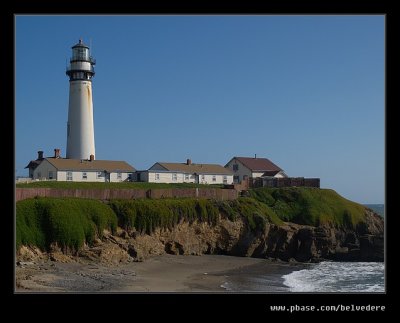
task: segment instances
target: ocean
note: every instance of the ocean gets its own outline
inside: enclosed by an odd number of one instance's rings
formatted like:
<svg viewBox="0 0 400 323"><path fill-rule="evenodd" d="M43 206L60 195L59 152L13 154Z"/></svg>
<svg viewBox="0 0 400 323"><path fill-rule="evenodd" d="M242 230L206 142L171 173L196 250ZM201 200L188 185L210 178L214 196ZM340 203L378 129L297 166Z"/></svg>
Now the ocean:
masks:
<svg viewBox="0 0 400 323"><path fill-rule="evenodd" d="M288 293L293 292L328 293L346 293L350 292L363 293L381 293L385 292L384 268L384 262L341 262L326 261L314 264L308 263L286 263L280 262L271 264L259 265L247 268L247 272L232 272L226 275L225 283L220 286L227 291L240 292L284 292ZM384 218L384 204L364 204Z"/></svg>
<svg viewBox="0 0 400 323"><path fill-rule="evenodd" d="M285 263L257 265L247 267L246 271L225 273L225 282L220 286L227 291L238 292L254 292L275 293L282 292L286 293L297 292L322 293L346 293L350 292L363 293L381 293L385 292L384 276L384 263L380 262L339 262L326 261L318 263L309 263L303 264L297 263Z"/></svg>
<svg viewBox="0 0 400 323"><path fill-rule="evenodd" d="M291 292L368 292L385 292L384 277L384 262L333 262L325 261L311 266L311 268L295 271L289 274L283 276L284 281L284 285L288 286Z"/></svg>
<svg viewBox="0 0 400 323"><path fill-rule="evenodd" d="M383 217L384 217L385 210L384 205L385 204L365 204L363 205L371 209L378 214Z"/></svg>

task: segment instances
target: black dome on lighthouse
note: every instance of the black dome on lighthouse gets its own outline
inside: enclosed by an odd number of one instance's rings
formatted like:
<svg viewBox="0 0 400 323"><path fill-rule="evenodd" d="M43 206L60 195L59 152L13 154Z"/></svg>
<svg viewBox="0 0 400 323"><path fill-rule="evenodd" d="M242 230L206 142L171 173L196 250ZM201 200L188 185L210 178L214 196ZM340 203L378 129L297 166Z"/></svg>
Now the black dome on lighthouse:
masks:
<svg viewBox="0 0 400 323"><path fill-rule="evenodd" d="M83 47L85 48L89 48L88 46L84 44L82 39L80 39L78 43L71 48Z"/></svg>

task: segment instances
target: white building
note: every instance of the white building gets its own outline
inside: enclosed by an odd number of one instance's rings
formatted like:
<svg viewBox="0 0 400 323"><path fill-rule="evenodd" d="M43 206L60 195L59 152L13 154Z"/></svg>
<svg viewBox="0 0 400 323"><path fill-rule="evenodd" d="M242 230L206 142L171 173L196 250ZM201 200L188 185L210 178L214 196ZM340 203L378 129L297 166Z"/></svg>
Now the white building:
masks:
<svg viewBox="0 0 400 323"><path fill-rule="evenodd" d="M234 183L238 183L247 178L270 177L288 177L281 168L266 158L248 157L233 157L224 167L230 170L234 173Z"/></svg>
<svg viewBox="0 0 400 323"><path fill-rule="evenodd" d="M158 162L153 165L149 170L137 172L136 179L138 181L157 183L189 183L212 184L233 184L233 174L229 169L217 164L193 164L189 158L186 163L170 163Z"/></svg>
<svg viewBox="0 0 400 323"><path fill-rule="evenodd" d="M76 182L123 182L131 179L135 169L130 165L124 161L98 160L90 159L92 160L69 159L61 158L59 154L59 149L55 149L55 155L52 157L43 158L43 151L38 151L38 159L30 162L25 168L29 168L29 177L35 180L73 181Z"/></svg>

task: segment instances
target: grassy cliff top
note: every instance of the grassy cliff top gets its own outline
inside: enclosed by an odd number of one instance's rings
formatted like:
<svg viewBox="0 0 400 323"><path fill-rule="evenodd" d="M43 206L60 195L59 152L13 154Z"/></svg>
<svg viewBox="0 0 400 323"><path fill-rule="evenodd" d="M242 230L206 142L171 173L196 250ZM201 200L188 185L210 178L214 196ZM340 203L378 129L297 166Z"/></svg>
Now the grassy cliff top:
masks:
<svg viewBox="0 0 400 323"><path fill-rule="evenodd" d="M16 186L18 188L47 188L70 189L159 189L182 188L207 188L211 187L216 188L221 187L224 185L215 184L211 184L207 185L203 184L187 183L172 183L168 184L164 183L131 182L84 182L50 181L36 181L38 182L22 183L17 183Z"/></svg>
<svg viewBox="0 0 400 323"><path fill-rule="evenodd" d="M327 223L333 224L338 227L354 228L356 224L364 221L365 207L342 197L334 191L329 189L305 188L261 188L248 191L251 197L242 197L233 201L220 201L188 198L184 199L159 199L111 200L108 204L97 200L73 198L38 198L22 200L16 203L16 236L17 248L21 245L34 245L46 250L53 242L64 248L80 249L84 243L90 243L106 229L113 231L119 226L128 229L133 229L150 234L157 228L171 228L177 225L181 220L206 222L212 225L218 224L220 213L233 221L241 217L247 224L250 230L254 232L262 231L268 222L280 225L284 221L317 226Z"/></svg>
<svg viewBox="0 0 400 323"><path fill-rule="evenodd" d="M184 199L158 199L110 200L108 204L97 200L74 198L57 198L41 197L17 201L16 206L16 242L17 248L22 245L36 246L43 250L48 249L52 243L56 243L63 248L78 250L86 243L90 244L96 237L101 236L104 229L115 231L117 225L128 230L134 229L144 233L151 234L157 228L167 228L171 229L183 220L191 223L195 221L206 222L212 225L217 225L220 213L233 221L241 217L248 224L251 231L256 232L264 229L267 223L281 224L282 222L268 206L251 198L243 198L233 201L217 201L213 200L188 198Z"/></svg>
<svg viewBox="0 0 400 323"><path fill-rule="evenodd" d="M251 197L269 206L281 220L317 226L322 224L329 223L341 226L352 227L358 223L363 222L365 210L364 206L346 199L331 189L305 188L303 187L289 188L259 188L248 191Z"/></svg>

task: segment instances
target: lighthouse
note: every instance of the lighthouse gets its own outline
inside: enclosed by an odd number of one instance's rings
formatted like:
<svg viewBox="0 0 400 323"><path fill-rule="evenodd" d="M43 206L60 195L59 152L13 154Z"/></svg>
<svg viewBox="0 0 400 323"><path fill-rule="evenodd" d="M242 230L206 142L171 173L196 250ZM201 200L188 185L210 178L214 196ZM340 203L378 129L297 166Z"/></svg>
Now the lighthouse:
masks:
<svg viewBox="0 0 400 323"><path fill-rule="evenodd" d="M94 125L93 119L92 78L95 73L94 69L95 61L90 54L89 47L83 43L81 38L78 43L72 47L72 56L70 60L70 64L67 68L66 73L69 77L70 88L69 91L69 103L67 129L67 145L66 158L71 159L88 159L93 160L95 156Z"/></svg>

